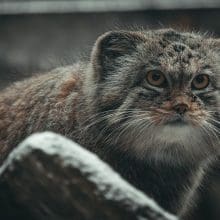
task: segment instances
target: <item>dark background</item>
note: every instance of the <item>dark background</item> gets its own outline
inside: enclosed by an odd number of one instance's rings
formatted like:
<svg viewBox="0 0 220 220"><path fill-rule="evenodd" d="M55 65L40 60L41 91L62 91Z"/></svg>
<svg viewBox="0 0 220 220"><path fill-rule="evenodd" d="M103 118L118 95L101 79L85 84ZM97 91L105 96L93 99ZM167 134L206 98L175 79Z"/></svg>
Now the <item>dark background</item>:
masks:
<svg viewBox="0 0 220 220"><path fill-rule="evenodd" d="M172 27L185 30L207 32L215 36L220 36L220 0L187 0L183 1L167 0L139 0L130 1L122 0L111 0L111 4L107 1L103 0L59 1L44 1L40 2L36 1L20 0L16 1L10 0L6 1L0 0L0 90L11 82L39 72L45 71L57 66L70 64L84 57L88 57L94 42L98 36L106 31L116 29L128 29L140 27L149 28L153 28Z"/></svg>

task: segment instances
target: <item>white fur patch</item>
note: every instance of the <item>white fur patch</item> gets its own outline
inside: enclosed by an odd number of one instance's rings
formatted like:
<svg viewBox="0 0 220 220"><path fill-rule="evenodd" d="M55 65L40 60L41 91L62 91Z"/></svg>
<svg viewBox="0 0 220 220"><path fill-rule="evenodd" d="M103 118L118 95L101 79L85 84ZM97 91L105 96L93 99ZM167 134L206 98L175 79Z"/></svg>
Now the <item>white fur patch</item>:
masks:
<svg viewBox="0 0 220 220"><path fill-rule="evenodd" d="M196 127L193 127L189 125L180 125L176 124L178 125L168 125L164 126L159 129L155 139L156 139L162 142L169 143L183 143L187 142L188 139L194 139L195 135L198 133Z"/></svg>
<svg viewBox="0 0 220 220"><path fill-rule="evenodd" d="M134 128L132 136L132 131L127 135L123 137L123 146L124 150L129 151L135 156L143 160L165 161L168 163L178 164L198 162L215 152L214 140L208 143L205 136L208 135L203 132L201 128L190 125L184 124L182 125L177 124L173 125L167 125L149 128L147 128L140 133Z"/></svg>

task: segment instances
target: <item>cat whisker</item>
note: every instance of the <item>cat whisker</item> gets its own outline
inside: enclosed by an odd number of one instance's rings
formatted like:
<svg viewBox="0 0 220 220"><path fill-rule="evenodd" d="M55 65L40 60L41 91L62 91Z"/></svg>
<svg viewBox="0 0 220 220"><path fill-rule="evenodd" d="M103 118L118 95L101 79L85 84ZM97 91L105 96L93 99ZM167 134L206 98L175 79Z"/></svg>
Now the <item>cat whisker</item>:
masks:
<svg viewBox="0 0 220 220"><path fill-rule="evenodd" d="M206 135L208 135L209 138L212 143L213 137L214 135L214 137L218 142L219 140L219 134L220 134L219 130L214 127L213 125L208 122L207 122L200 127L204 130Z"/></svg>
<svg viewBox="0 0 220 220"><path fill-rule="evenodd" d="M110 141L111 140L112 142L112 136L115 136L114 143L118 143L118 142L122 135L123 134L129 130L129 136L132 136L133 138L137 138L135 134L136 131L139 126L143 124L143 127L149 127L150 124L152 124L152 122L150 123L146 120L146 116L145 119L142 115L138 115L137 119L133 117L135 116L122 118L124 119L128 120L124 123L115 129L115 126L114 128L106 137L104 141L109 141L107 140L111 137ZM105 128L101 131L104 132L105 132L107 128ZM132 127L133 127L133 129L129 129ZM144 113L146 113L145 111Z"/></svg>
<svg viewBox="0 0 220 220"><path fill-rule="evenodd" d="M113 116L117 115L119 117L115 119L114 123L118 123L117 122L122 120L126 118L122 117L121 119L119 116L122 116L129 113L134 113L138 114L142 113L146 113L146 111L129 110L128 110L121 112L113 112L113 110L110 111L102 112L95 115L94 115L88 119L84 123L88 122L88 121L92 120L92 123L91 123L87 125L84 126L87 128L87 129L98 123L103 122L101 121L112 119ZM133 115L129 115L131 116L126 116L127 118L129 117L133 117ZM114 113L109 114L107 113L112 112ZM96 120L94 122L94 119L98 119Z"/></svg>

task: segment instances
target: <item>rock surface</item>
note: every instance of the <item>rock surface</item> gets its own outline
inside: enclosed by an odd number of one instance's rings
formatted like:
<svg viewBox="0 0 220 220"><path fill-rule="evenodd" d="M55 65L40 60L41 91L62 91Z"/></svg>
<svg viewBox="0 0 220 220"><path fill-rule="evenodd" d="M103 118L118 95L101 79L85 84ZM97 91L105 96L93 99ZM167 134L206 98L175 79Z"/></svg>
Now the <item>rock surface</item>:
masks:
<svg viewBox="0 0 220 220"><path fill-rule="evenodd" d="M13 151L0 169L0 219L8 220L8 219L55 220L67 220L71 219L78 220L125 220L175 220L177 218L161 209L156 203L124 180L106 164L95 155L89 152L73 142L59 135L48 132L39 134L35 134L29 137Z"/></svg>

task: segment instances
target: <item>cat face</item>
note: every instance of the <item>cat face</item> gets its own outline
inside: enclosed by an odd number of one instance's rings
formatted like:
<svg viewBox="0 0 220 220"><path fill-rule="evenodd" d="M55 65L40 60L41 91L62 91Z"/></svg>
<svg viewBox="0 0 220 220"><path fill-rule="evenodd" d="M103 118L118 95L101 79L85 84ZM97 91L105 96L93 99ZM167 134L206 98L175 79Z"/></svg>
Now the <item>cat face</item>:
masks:
<svg viewBox="0 0 220 220"><path fill-rule="evenodd" d="M99 121L97 125L106 143L111 144L140 158L150 157L150 159L175 161L178 157L178 161L187 161L205 157L211 153L216 152L219 135L219 89L220 61L218 41L213 39L208 39L201 36L188 33L179 33L173 30L164 30L144 32L110 32L99 38L92 55L92 67L94 71L94 77L96 88L96 101Z"/></svg>

